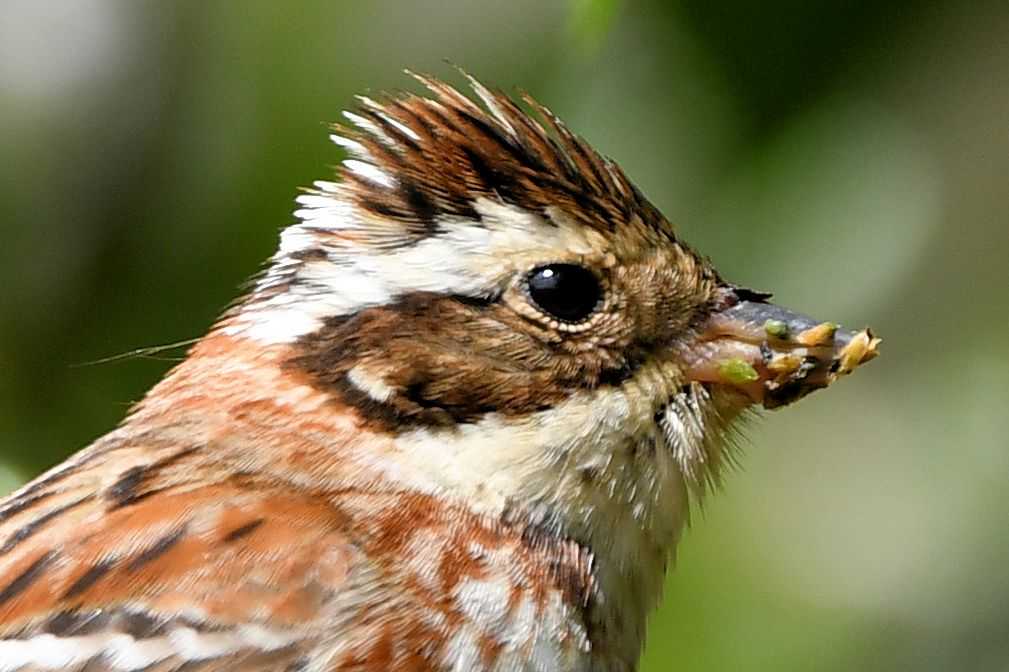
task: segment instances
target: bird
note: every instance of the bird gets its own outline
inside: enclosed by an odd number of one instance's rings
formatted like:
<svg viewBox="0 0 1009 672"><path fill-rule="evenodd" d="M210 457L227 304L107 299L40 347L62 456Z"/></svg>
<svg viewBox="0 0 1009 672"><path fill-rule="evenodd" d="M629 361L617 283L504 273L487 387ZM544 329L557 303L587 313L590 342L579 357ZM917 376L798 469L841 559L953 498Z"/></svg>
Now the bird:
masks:
<svg viewBox="0 0 1009 672"><path fill-rule="evenodd" d="M623 172L530 95L489 88L464 72L470 92L435 77L411 73L421 90L358 98L331 135L346 156L333 177L303 190L273 257L236 302L113 430L0 502L0 672L247 672L398 671L411 672L629 672L638 668L649 617L659 603L665 574L691 512L737 460L738 423L759 409L785 407L877 356L879 339L868 329L855 332L779 307L769 294L731 283L686 242Z"/></svg>

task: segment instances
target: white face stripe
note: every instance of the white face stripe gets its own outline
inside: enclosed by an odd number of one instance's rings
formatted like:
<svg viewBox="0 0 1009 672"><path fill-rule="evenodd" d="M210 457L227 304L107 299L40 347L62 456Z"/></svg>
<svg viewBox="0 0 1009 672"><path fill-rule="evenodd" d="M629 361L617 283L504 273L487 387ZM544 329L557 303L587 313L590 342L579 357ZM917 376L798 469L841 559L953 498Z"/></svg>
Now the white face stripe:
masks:
<svg viewBox="0 0 1009 672"><path fill-rule="evenodd" d="M545 222L541 216L484 199L475 205L482 218L479 222L460 219L439 221L436 235L388 249L347 242L336 233L345 232L365 238L376 234L374 222L370 222L336 193L305 194L297 199L303 207L295 213L304 221L282 232L280 247L270 270L253 291L253 296L278 285L288 285L283 291L262 301L253 301L223 327L226 333L240 334L266 344L291 342L320 328L326 317L352 314L364 308L394 303L400 297L413 292L429 292L479 297L499 294L507 288L515 273L537 263L604 254L603 236L568 222ZM312 248L324 251L325 258L300 261L289 256Z"/></svg>

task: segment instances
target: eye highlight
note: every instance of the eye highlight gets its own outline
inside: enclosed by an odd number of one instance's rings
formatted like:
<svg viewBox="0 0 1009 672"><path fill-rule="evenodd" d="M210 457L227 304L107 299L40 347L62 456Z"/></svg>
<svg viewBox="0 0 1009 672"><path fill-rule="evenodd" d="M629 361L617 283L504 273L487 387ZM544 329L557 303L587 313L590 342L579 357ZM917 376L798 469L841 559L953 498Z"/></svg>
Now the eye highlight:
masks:
<svg viewBox="0 0 1009 672"><path fill-rule="evenodd" d="M546 315L566 323L576 323L584 321L597 309L602 297L602 289L595 274L582 266L558 263L537 267L528 273L527 280L528 294L533 304Z"/></svg>

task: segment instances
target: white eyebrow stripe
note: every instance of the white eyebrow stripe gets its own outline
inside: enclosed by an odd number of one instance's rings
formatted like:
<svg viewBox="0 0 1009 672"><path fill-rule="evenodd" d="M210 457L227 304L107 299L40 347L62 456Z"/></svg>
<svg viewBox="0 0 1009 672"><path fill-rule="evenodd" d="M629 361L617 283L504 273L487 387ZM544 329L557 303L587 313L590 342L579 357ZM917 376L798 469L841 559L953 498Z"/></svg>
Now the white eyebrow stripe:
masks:
<svg viewBox="0 0 1009 672"><path fill-rule="evenodd" d="M590 254L594 247L588 232L559 218L557 227L548 225L541 215L481 198L474 204L482 219L478 222L451 217L438 220L438 233L403 246L374 250L354 247L344 248L340 236L327 240L327 233L363 230L372 225L361 219L352 204L336 195L304 194L297 199L302 208L295 213L304 221L286 230L282 242L286 250L317 249L326 256L309 260L294 259L289 265L281 254L252 294L274 287L284 287L281 292L265 292L263 300L250 302L241 313L221 326L222 333L250 338L263 343L290 343L319 329L327 318L392 303L412 291L479 297L499 295L524 262L515 262L520 258L545 258L560 248L575 254Z"/></svg>

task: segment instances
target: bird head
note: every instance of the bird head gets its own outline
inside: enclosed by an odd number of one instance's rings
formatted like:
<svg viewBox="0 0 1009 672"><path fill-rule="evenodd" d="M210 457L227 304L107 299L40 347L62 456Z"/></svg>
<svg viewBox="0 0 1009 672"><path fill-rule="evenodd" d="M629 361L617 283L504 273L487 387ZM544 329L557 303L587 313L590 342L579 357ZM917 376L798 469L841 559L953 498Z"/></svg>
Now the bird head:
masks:
<svg viewBox="0 0 1009 672"><path fill-rule="evenodd" d="M283 231L279 250L246 299L220 323L216 333L280 353L278 368L325 397L313 413L345 414L369 441L356 441L357 465L371 486L415 489L445 497L506 523L576 540L591 550L605 583L638 613L654 605L666 562L686 518L688 502L716 482L731 456L734 422L750 408L783 406L843 375L875 355L878 339L807 318L772 304L767 296L724 280L709 261L689 247L612 160L602 157L535 100L524 96L525 107L471 79L477 102L438 80L417 76L432 94L362 99L331 138L349 153L335 182L320 181L299 197L298 222ZM335 442L333 452L350 450Z"/></svg>

